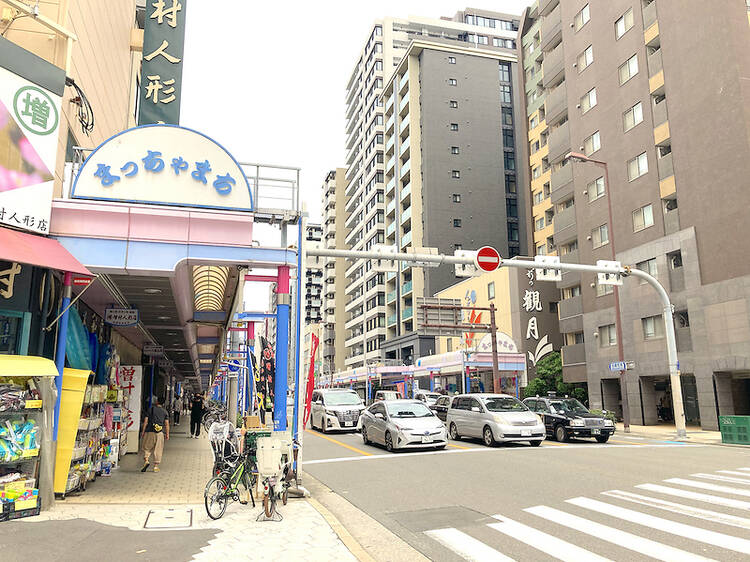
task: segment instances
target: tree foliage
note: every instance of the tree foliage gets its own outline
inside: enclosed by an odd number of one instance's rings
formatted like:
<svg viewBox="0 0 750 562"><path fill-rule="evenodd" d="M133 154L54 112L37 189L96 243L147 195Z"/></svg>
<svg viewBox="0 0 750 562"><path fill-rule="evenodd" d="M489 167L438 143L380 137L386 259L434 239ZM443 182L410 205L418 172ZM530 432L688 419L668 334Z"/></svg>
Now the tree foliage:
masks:
<svg viewBox="0 0 750 562"><path fill-rule="evenodd" d="M561 396L567 395L575 398L584 403L588 400L586 387L578 385L563 382L561 357L559 352L553 352L540 359L536 366L536 377L530 381L524 390L524 397L542 396L546 396L547 392L554 391Z"/></svg>

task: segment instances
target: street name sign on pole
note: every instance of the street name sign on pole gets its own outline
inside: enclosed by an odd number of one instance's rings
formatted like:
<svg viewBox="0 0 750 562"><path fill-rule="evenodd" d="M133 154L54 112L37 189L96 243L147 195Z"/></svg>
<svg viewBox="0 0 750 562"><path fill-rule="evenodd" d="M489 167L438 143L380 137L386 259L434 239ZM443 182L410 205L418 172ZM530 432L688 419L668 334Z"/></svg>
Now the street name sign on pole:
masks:
<svg viewBox="0 0 750 562"><path fill-rule="evenodd" d="M499 252L495 248L488 246L484 246L478 250L475 259L477 268L486 272L491 272L496 270L500 265L501 260Z"/></svg>
<svg viewBox="0 0 750 562"><path fill-rule="evenodd" d="M626 370L627 366L626 362L624 361L619 361L615 362L611 362L609 365L609 370L613 372L617 372Z"/></svg>

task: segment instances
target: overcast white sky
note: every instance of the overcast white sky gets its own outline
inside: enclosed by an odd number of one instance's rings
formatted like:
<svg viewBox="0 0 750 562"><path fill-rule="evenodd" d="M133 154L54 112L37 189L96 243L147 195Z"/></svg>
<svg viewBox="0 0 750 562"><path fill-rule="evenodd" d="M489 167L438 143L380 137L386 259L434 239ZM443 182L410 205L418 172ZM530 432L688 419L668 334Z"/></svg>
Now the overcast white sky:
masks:
<svg viewBox="0 0 750 562"><path fill-rule="evenodd" d="M451 16L468 5L446 0L313 1L199 0L187 0L187 23L185 43L181 124L206 133L225 146L238 160L302 167L302 197L314 222L320 219L320 187L328 170L344 165L344 122L346 82L374 21L385 16L405 17L411 15L430 17ZM519 15L532 0L471 0L471 7Z"/></svg>

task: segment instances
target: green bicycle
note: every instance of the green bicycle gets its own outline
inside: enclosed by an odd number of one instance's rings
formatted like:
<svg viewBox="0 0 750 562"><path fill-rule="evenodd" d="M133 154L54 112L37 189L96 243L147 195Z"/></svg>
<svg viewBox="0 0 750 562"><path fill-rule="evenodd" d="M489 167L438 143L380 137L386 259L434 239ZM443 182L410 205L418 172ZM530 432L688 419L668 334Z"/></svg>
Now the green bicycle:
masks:
<svg viewBox="0 0 750 562"><path fill-rule="evenodd" d="M241 485L252 502L252 506L255 507L255 502L252 491L258 478L253 470L254 464L246 452L233 464L226 463L224 468L220 473L209 480L205 488L204 495L205 506L208 516L212 519L217 520L223 516L230 501L238 501L243 504L247 504L247 500L242 499L240 487Z"/></svg>

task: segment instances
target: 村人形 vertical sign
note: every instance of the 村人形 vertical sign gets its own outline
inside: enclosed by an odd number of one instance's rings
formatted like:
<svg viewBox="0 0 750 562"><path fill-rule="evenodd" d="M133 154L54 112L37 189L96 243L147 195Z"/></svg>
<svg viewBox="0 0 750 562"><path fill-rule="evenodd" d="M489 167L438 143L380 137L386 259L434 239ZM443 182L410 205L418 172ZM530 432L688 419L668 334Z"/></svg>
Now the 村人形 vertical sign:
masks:
<svg viewBox="0 0 750 562"><path fill-rule="evenodd" d="M183 54L184 48L185 14L187 0L147 0L146 6L138 124L142 125L159 123L172 124L179 124Z"/></svg>

